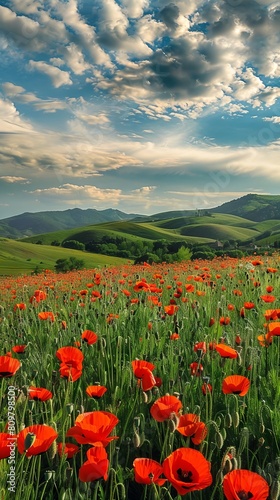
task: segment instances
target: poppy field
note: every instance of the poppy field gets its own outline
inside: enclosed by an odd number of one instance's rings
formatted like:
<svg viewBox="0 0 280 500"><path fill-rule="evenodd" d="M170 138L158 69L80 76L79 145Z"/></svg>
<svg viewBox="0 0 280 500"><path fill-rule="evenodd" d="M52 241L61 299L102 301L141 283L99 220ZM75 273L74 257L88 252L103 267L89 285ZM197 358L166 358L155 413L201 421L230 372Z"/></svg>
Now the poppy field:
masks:
<svg viewBox="0 0 280 500"><path fill-rule="evenodd" d="M276 500L280 495L280 347L280 256L276 253L271 256L253 256L240 259L218 257L211 261L187 261L174 264L128 265L56 274L47 270L41 275L0 278L0 499L63 500L83 499L106 500L165 500L186 498L196 500Z"/></svg>

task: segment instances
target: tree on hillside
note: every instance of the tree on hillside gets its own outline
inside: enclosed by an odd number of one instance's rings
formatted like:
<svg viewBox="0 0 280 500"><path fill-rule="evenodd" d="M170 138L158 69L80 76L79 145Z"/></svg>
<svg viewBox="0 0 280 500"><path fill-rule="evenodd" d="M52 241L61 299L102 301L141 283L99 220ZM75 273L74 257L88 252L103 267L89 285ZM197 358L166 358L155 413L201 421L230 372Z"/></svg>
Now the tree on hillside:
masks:
<svg viewBox="0 0 280 500"><path fill-rule="evenodd" d="M69 271L83 269L85 265L84 261L82 259L78 259L74 257L71 257L67 259L59 259L56 261L55 268L56 272L62 272L64 273Z"/></svg>
<svg viewBox="0 0 280 500"><path fill-rule="evenodd" d="M80 242L76 240L65 240L67 241L63 241L61 246L65 248L67 248L84 251L85 249L85 244Z"/></svg>

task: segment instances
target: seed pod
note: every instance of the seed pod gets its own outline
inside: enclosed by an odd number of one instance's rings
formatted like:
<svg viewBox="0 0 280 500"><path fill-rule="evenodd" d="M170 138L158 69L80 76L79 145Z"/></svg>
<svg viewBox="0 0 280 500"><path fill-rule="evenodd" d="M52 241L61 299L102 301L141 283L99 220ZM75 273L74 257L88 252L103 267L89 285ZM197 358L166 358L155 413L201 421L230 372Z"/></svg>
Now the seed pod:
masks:
<svg viewBox="0 0 280 500"><path fill-rule="evenodd" d="M57 444L55 440L51 445L49 449L48 449L46 453L47 453L48 457L52 460L53 460L57 452Z"/></svg>

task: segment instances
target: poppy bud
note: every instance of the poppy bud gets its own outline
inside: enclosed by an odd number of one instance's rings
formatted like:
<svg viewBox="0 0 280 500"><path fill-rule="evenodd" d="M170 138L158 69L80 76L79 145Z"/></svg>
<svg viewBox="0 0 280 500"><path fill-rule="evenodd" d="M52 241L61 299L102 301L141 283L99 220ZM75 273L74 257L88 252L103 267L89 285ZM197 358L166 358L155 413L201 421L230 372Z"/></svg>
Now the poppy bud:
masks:
<svg viewBox="0 0 280 500"><path fill-rule="evenodd" d="M230 428L232 424L232 417L230 413L227 413L225 416L224 423L225 421L225 426L228 428Z"/></svg>
<svg viewBox="0 0 280 500"><path fill-rule="evenodd" d="M222 434L220 432L216 432L215 437L215 441L218 448L219 449L221 449L223 447L224 441Z"/></svg>
<svg viewBox="0 0 280 500"><path fill-rule="evenodd" d="M275 478L272 482L270 489L270 496L271 500L278 500L280 495L280 482L276 479Z"/></svg>
<svg viewBox="0 0 280 500"><path fill-rule="evenodd" d="M249 435L249 431L247 427L244 427L241 431L240 436L239 447L238 451L238 455L241 456L241 455L244 450L248 445Z"/></svg>
<svg viewBox="0 0 280 500"><path fill-rule="evenodd" d="M138 432L136 431L134 431L133 440L133 444L135 448L139 448L140 446L141 441L140 440L140 436Z"/></svg>
<svg viewBox="0 0 280 500"><path fill-rule="evenodd" d="M258 447L264 446L263 445L265 441L263 437L261 437L260 439L259 437L258 443Z"/></svg>
<svg viewBox="0 0 280 500"><path fill-rule="evenodd" d="M53 442L50 447L47 451L46 454L47 452L48 457L52 460L53 460L57 452L57 445L56 441L53 441Z"/></svg>
<svg viewBox="0 0 280 500"><path fill-rule="evenodd" d="M262 435L265 431L265 427L263 422L261 422L260 427L260 432Z"/></svg>
<svg viewBox="0 0 280 500"><path fill-rule="evenodd" d="M239 418L239 413L236 411L235 410L232 414L232 421L234 428L237 428L239 424L240 419Z"/></svg>
<svg viewBox="0 0 280 500"><path fill-rule="evenodd" d="M66 405L66 409L67 411L69 417L73 411L74 407L73 403L69 403Z"/></svg>

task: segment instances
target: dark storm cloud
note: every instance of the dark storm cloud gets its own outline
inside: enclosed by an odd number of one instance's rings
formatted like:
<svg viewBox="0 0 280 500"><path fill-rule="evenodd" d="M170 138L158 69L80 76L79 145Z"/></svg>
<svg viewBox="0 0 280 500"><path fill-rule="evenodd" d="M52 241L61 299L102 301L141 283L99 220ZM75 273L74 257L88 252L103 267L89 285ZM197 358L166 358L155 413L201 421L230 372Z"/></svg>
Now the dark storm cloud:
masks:
<svg viewBox="0 0 280 500"><path fill-rule="evenodd" d="M164 22L167 27L173 30L175 30L178 26L177 20L179 16L180 12L178 6L173 3L170 3L170 4L166 6L159 12L158 16L155 16L160 20Z"/></svg>

